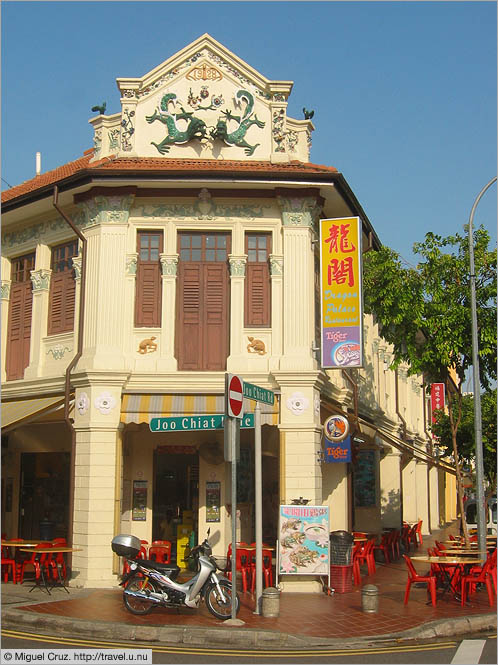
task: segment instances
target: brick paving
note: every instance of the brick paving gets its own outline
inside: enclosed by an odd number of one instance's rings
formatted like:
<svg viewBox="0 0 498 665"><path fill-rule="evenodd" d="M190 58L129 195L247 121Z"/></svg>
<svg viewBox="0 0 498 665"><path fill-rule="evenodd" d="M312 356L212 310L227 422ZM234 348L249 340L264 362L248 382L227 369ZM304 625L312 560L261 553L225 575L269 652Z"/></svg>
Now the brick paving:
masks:
<svg viewBox="0 0 498 665"><path fill-rule="evenodd" d="M435 620L486 614L496 614L496 597L491 608L485 589L473 594L469 603L464 607L448 592L442 597L439 591L437 606L428 605L426 588L412 587L408 604L404 605L404 594L407 577L407 570L404 559L389 564L377 563L376 573L371 576L366 575L366 567L362 568L362 585L375 584L379 590L379 611L373 615L362 612L361 587L354 587L351 593L328 595L320 594L282 592L280 598L280 617L268 618L254 614L254 595L240 592L241 606L238 618L245 622L244 628L274 631L309 637L336 638L377 636L407 630ZM61 590L54 590L48 603L39 596L43 592L37 589L32 592L38 595L36 601L16 606L24 611L63 617L70 617L101 622L117 622L128 625L202 627L223 625L210 614L203 603L198 610L161 608L156 608L148 615L141 617L130 614L125 608L122 601L122 590L116 589L94 590L75 598L68 596ZM445 539L448 533L457 533L455 528L438 532L430 537L424 537L424 545L418 548L416 554L422 554L433 544L435 537L439 540ZM416 561L417 572L424 573L430 565Z"/></svg>

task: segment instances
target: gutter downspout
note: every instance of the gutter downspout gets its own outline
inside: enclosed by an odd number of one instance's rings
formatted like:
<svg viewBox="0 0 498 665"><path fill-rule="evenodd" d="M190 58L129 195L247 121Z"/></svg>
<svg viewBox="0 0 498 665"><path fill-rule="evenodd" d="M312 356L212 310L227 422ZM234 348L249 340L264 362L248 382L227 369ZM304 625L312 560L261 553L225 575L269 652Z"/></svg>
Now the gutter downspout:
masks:
<svg viewBox="0 0 498 665"><path fill-rule="evenodd" d="M72 546L73 540L74 500L75 466L76 440L76 433L72 421L69 416L69 403L71 388L71 372L78 362L82 355L83 345L84 316L85 304L86 267L87 245L87 240L83 234L62 210L58 205L58 187L54 185L53 200L53 206L82 242L82 260L80 282L80 295L78 329L77 350L76 354L66 368L65 377L65 393L64 416L65 421L69 428L71 435L71 452L70 473L69 496L69 516L68 535Z"/></svg>
<svg viewBox="0 0 498 665"><path fill-rule="evenodd" d="M352 481L353 467L352 463L348 463L347 484L348 506L348 530L353 531L354 524L353 495L353 485ZM353 402L355 422L354 425L355 431L359 430L358 407L358 385L347 372L347 370L341 370L343 378L345 378L352 388L353 394Z"/></svg>
<svg viewBox="0 0 498 665"><path fill-rule="evenodd" d="M406 422L401 414L399 410L399 394L398 377L398 373L397 369L394 370L395 378L395 405L396 413L401 421L403 430L402 436L402 440L406 442ZM404 491L403 484L403 469L400 463L400 490L401 498L400 496L401 507L401 520L403 523L403 514L404 508L403 495Z"/></svg>
<svg viewBox="0 0 498 665"><path fill-rule="evenodd" d="M422 386L423 394L423 414L424 432L428 438L429 442L429 453L432 459L434 457L434 450L432 438L431 434L427 431L427 408L425 396L426 394L426 390L425 376L423 376L423 382ZM431 521L431 498L430 475L430 471L433 465L429 462L427 465L427 478L428 500L428 515L429 521L428 525L429 533L432 534ZM438 502L438 513L439 511L439 500ZM439 513L438 515L438 522L439 520Z"/></svg>

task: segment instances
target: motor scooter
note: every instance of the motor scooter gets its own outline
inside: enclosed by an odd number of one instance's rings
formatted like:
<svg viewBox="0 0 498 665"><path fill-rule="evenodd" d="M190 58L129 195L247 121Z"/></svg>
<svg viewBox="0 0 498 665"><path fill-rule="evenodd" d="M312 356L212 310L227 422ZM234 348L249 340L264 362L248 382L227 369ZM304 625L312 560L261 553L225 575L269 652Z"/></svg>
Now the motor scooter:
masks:
<svg viewBox="0 0 498 665"><path fill-rule="evenodd" d="M196 574L185 583L176 582L180 570L178 566L147 560L137 559L141 546L140 540L135 536L122 534L115 537L111 544L113 552L126 558L129 569L119 584L124 587L123 596L124 606L134 615L146 615L156 606L198 608L201 600L204 600L209 611L217 618L223 620L230 618L232 613L232 582L216 573L219 567L212 554L212 550L208 540L210 533L208 529L206 540L192 548L189 556L196 563ZM240 601L237 593L235 599L237 614L240 607Z"/></svg>

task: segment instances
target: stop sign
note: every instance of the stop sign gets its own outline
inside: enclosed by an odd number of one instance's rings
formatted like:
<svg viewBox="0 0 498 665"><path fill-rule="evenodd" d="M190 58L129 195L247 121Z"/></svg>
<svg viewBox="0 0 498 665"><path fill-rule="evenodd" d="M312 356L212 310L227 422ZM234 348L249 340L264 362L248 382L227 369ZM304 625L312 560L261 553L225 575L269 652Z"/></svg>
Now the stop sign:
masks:
<svg viewBox="0 0 498 665"><path fill-rule="evenodd" d="M243 381L240 376L228 374L227 387L227 415L233 417L243 419Z"/></svg>

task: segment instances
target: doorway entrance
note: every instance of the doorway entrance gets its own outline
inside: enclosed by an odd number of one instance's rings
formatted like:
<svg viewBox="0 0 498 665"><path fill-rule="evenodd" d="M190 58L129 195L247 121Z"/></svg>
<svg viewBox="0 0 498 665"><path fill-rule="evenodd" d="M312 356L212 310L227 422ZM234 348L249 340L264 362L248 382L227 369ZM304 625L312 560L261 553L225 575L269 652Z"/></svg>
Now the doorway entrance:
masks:
<svg viewBox="0 0 498 665"><path fill-rule="evenodd" d="M226 360L229 350L229 289L228 256L230 249L230 235L221 233L188 233L179 233L178 240L179 261L176 334L176 353L179 370L201 370L223 371L226 367Z"/></svg>
<svg viewBox="0 0 498 665"><path fill-rule="evenodd" d="M195 448L188 446L169 446L165 445L157 448L154 452L153 528L152 540L168 540L172 542L172 554L175 555L177 540L185 538L188 532L187 541L192 531L197 533L197 526L199 499L199 458Z"/></svg>
<svg viewBox="0 0 498 665"><path fill-rule="evenodd" d="M34 539L51 540L56 537L68 537L69 474L70 460L70 454L62 452L49 452L45 453L21 453L21 475L19 525L19 537L26 539Z"/></svg>

